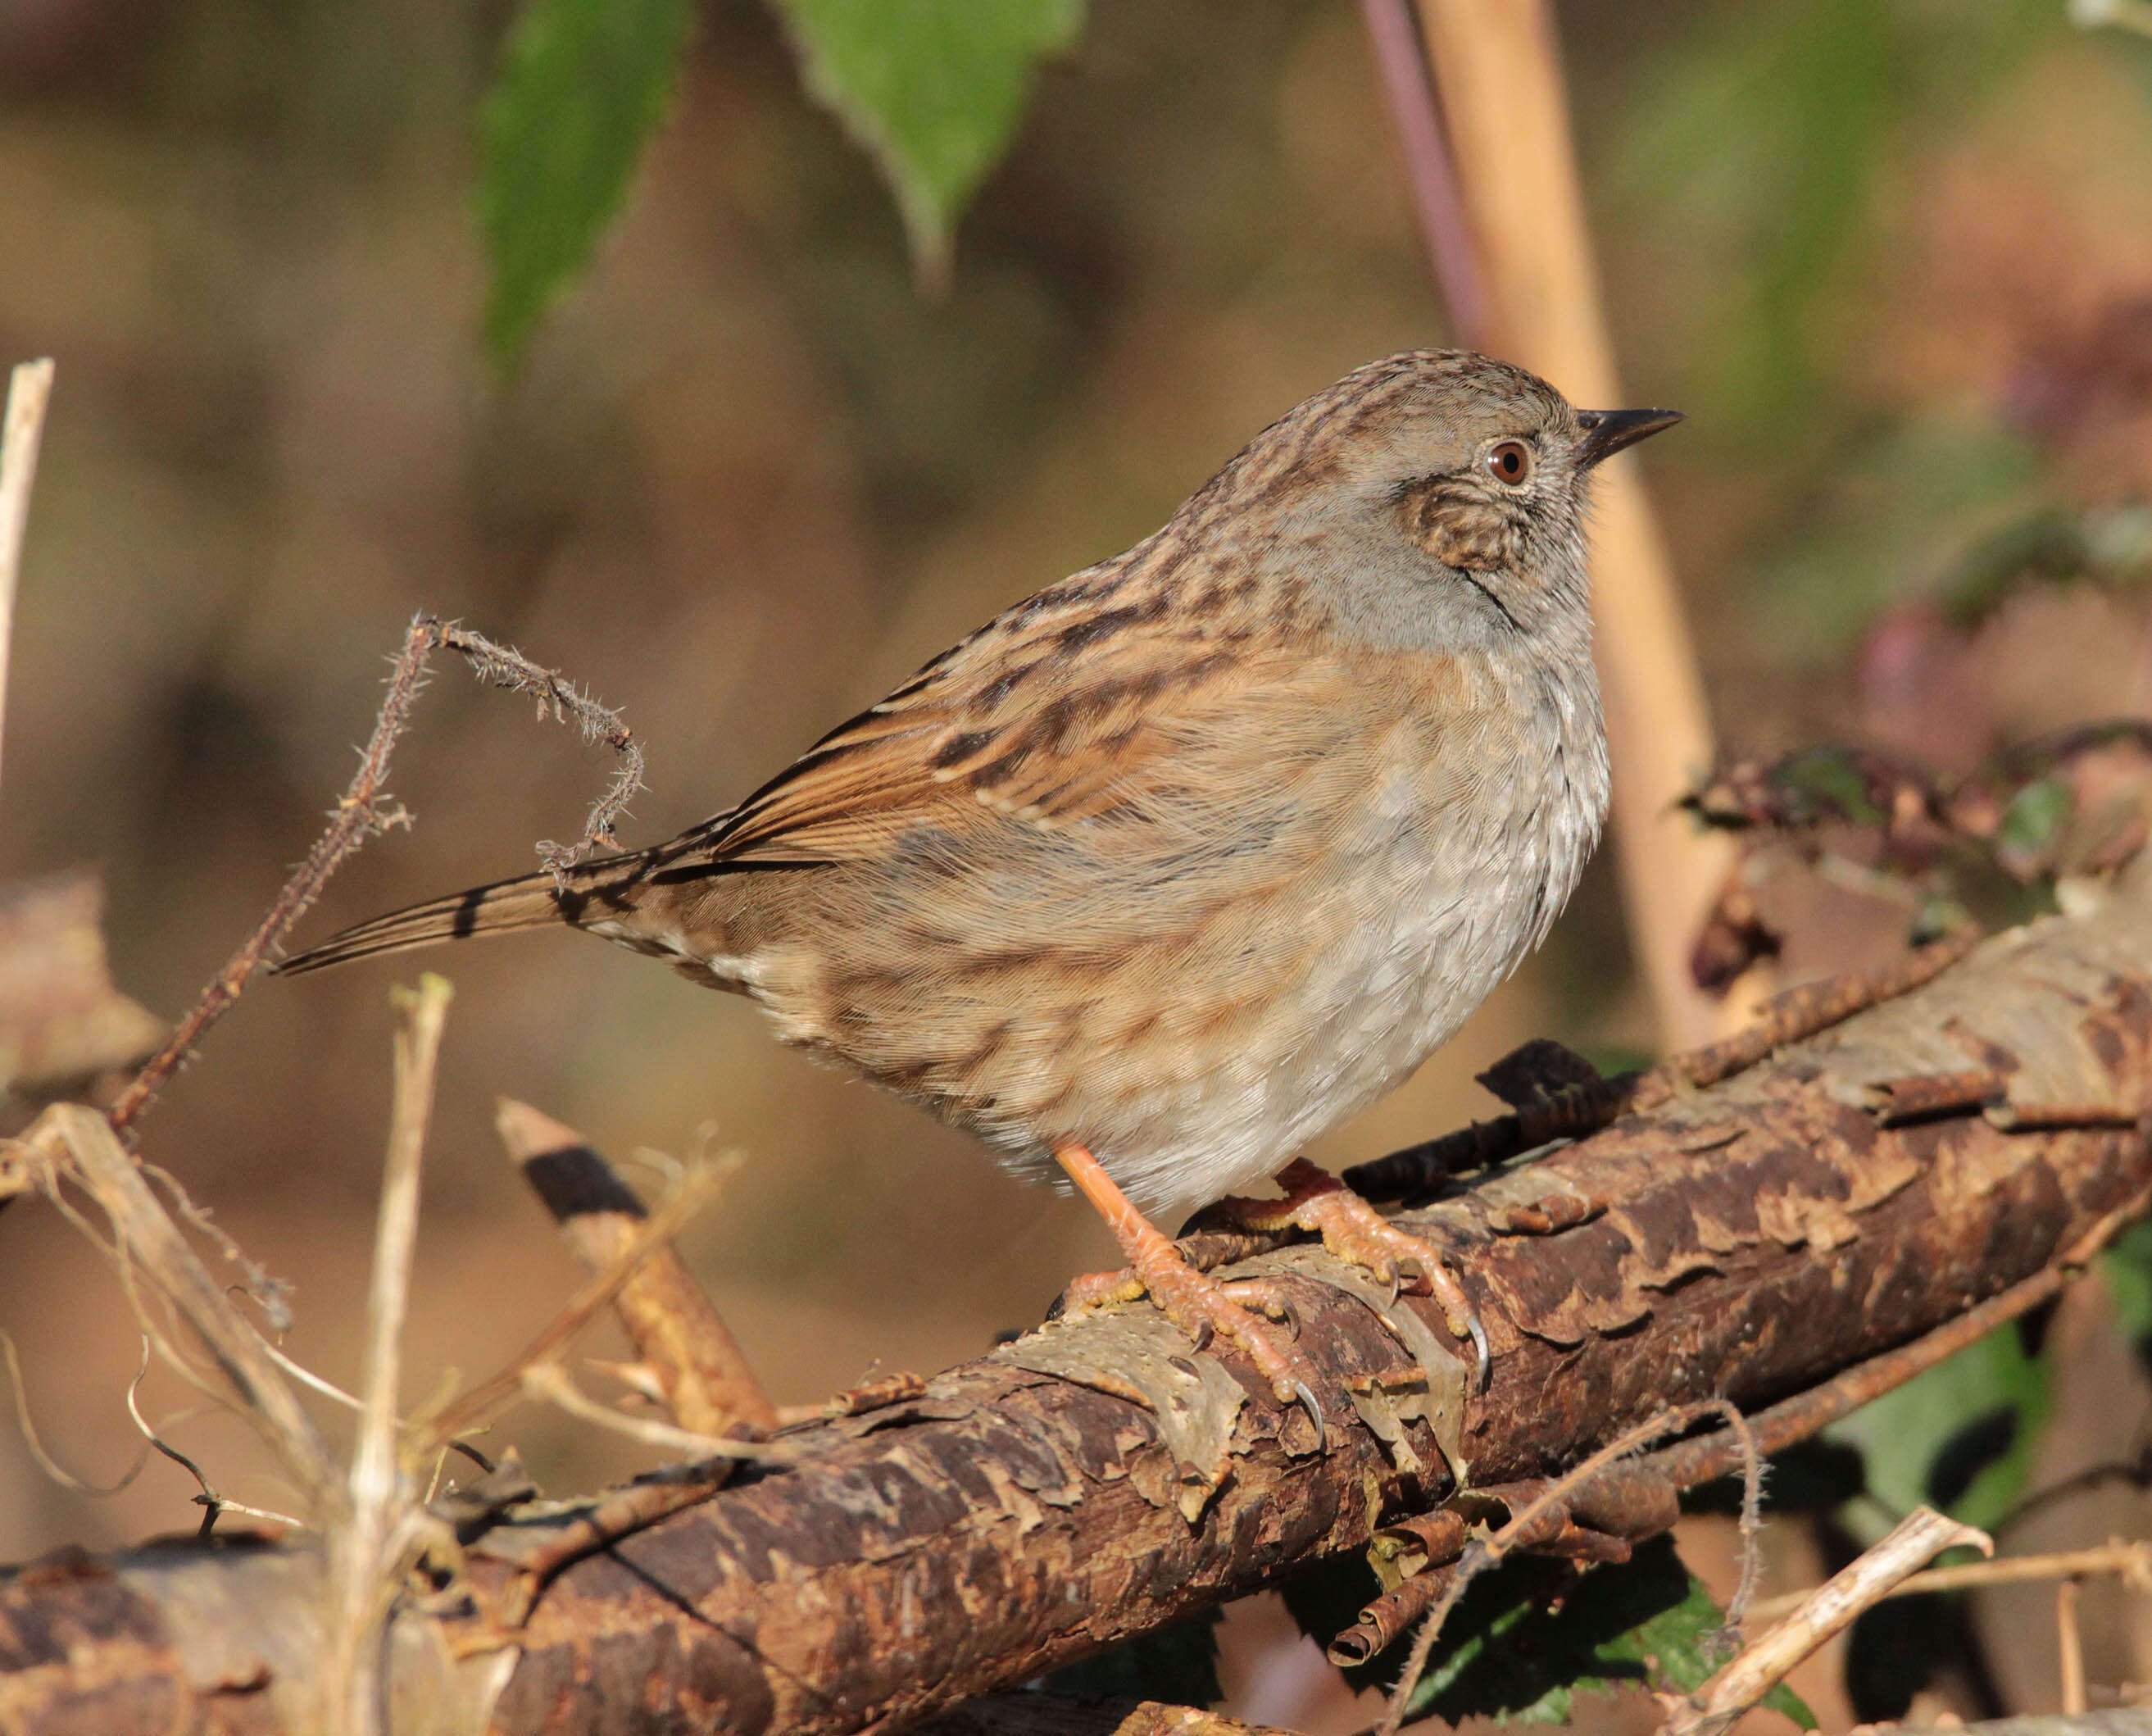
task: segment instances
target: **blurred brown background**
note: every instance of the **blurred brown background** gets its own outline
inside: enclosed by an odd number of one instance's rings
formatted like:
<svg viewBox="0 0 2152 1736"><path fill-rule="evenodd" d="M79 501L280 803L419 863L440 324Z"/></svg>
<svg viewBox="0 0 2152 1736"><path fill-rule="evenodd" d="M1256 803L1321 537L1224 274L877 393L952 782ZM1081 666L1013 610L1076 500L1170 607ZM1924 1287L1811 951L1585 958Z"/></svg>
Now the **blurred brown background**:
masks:
<svg viewBox="0 0 2152 1736"><path fill-rule="evenodd" d="M1257 428L1362 360L1445 338L1356 6L1345 0L1094 1L1079 53L1045 71L1016 148L962 227L950 297L916 294L896 216L869 164L806 98L769 14L748 0L712 0L675 112L597 264L503 385L478 348L481 266L469 215L473 114L510 8L497 0L0 0L0 361L51 353L60 369L26 559L0 795L0 876L99 865L121 987L175 1015L262 910L344 783L412 612L451 614L586 682L650 744L650 784L623 836L659 838L730 803L824 729L1005 603L1145 534ZM2037 727L2144 707L2144 604L2128 586L2033 594L1963 643L1906 612L1983 535L2037 508L2129 502L2152 481L2152 42L2073 31L2058 5L1581 0L1561 8L1580 141L1630 394L1693 417L1647 455L1732 751L1858 737L1910 744L1953 766ZM539 936L430 957L457 985L430 1152L409 1395L490 1371L555 1310L577 1274L491 1134L495 1095L527 1098L615 1155L737 1145L749 1163L686 1245L781 1402L810 1400L878 1368L938 1369L1037 1317L1070 1273L1108 1261L1110 1244L1080 1204L1009 1183L962 1140L774 1046L752 1010L591 941ZM388 987L419 967L401 960L254 989L145 1124L145 1147L298 1293L292 1355L351 1381L388 1086ZM444 661L391 783L418 818L344 871L303 934L531 864L534 840L572 836L611 764ZM91 1481L114 1479L134 1457L122 1402L138 1338L97 1253L39 1206L0 1219L0 1322L21 1347L30 1407L52 1452ZM1602 864L1540 957L1412 1084L1313 1154L1348 1162L1490 1110L1471 1073L1530 1033L1601 1050L1649 1043ZM0 1561L192 1525L191 1482L160 1461L117 1499L82 1500L36 1472L13 1429L0 1429ZM645 1460L578 1426L525 1409L505 1429L549 1488L587 1487ZM231 1422L208 1415L171 1431L240 1500L284 1505Z"/></svg>

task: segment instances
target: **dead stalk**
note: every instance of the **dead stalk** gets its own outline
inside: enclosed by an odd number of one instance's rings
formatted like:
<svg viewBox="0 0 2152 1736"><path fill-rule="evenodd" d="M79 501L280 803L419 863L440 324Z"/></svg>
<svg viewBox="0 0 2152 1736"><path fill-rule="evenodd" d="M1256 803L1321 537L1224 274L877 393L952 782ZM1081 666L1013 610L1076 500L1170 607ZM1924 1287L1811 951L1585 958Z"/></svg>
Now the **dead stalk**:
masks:
<svg viewBox="0 0 2152 1736"><path fill-rule="evenodd" d="M332 1639L323 1694L324 1723L332 1730L363 1736L381 1728L376 1661L382 1627L401 1577L401 1554L412 1530L408 1521L412 1507L399 1460L397 1409L401 1334L408 1308L409 1275L417 1230L424 1139L431 1112L439 1048L452 992L447 981L429 972L415 991L397 992L401 1021L394 1039L394 1089L373 1255L359 1427L348 1479L347 1510L331 1536Z"/></svg>
<svg viewBox="0 0 2152 1736"><path fill-rule="evenodd" d="M592 1399L578 1388L558 1363L546 1362L525 1365L520 1374L523 1396L555 1405L567 1414L642 1444L700 1459L734 1458L764 1463L783 1463L796 1460L798 1453L787 1446L755 1444L690 1431L651 1419L629 1417Z"/></svg>
<svg viewBox="0 0 2152 1736"><path fill-rule="evenodd" d="M637 1236L606 1270L585 1284L511 1363L424 1422L429 1450L485 1427L522 1394L525 1370L557 1360L561 1349L601 1310L608 1306L652 1251L668 1243L714 1195L740 1160L731 1153L691 1164L678 1189L652 1213Z"/></svg>
<svg viewBox="0 0 2152 1736"><path fill-rule="evenodd" d="M1891 1589L1891 1598L2113 1574L2137 1592L2152 1592L2152 1541L2111 1540L2108 1544L2083 1549L2028 1556L2011 1556L1935 1569L1914 1574ZM1812 1593L1801 1591L1771 1599L1758 1606L1754 1614L1759 1621L1775 1622L1800 1607Z"/></svg>
<svg viewBox="0 0 2152 1736"><path fill-rule="evenodd" d="M1576 169L1553 8L1549 0L1417 0L1467 215L1480 251L1500 353L1541 373L1582 406L1611 409L1623 402ZM1692 940L1733 863L1730 841L1693 833L1674 806L1696 774L1713 762L1713 732L1700 674L1668 557L1633 457L1616 457L1599 483L1591 566L1616 803L1613 837L1622 869L1623 896L1637 954L1667 1046L1686 1048L1715 1036L1732 1016L1697 988L1688 970Z"/></svg>
<svg viewBox="0 0 2152 1736"><path fill-rule="evenodd" d="M614 1308L676 1422L689 1436L716 1436L734 1432L741 1424L765 1433L777 1427L778 1415L713 1301L670 1245L653 1250L614 1300ZM510 1157L591 1271L603 1271L632 1241L648 1214L641 1200L604 1158L575 1131L521 1102L503 1099L495 1124Z"/></svg>
<svg viewBox="0 0 2152 1736"><path fill-rule="evenodd" d="M19 363L12 371L3 419L0 419L0 731L4 729L7 688L15 602L19 588L21 560L45 415L54 375L54 364L49 358Z"/></svg>

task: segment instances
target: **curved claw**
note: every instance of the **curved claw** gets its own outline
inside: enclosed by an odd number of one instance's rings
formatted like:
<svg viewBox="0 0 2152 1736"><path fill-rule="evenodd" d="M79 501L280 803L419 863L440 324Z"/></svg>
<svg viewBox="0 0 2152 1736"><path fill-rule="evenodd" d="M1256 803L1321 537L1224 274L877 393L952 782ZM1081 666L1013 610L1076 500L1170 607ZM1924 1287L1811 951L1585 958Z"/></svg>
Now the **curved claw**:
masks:
<svg viewBox="0 0 2152 1736"><path fill-rule="evenodd" d="M1193 1332L1193 1350L1199 1355L1208 1349L1214 1338L1216 1328L1208 1317L1198 1319Z"/></svg>
<svg viewBox="0 0 2152 1736"><path fill-rule="evenodd" d="M1475 1312L1466 1317L1467 1332L1476 1351L1476 1392L1483 1394L1488 1390L1491 1379L1491 1349L1483 1324Z"/></svg>
<svg viewBox="0 0 2152 1736"><path fill-rule="evenodd" d="M1380 1266L1373 1269L1373 1275L1388 1287L1388 1307L1394 1307L1403 1292L1403 1280L1402 1265L1395 1259L1385 1259Z"/></svg>
<svg viewBox="0 0 2152 1736"><path fill-rule="evenodd" d="M1270 1317L1285 1326L1296 1341L1301 1337L1302 1325L1300 1315L1292 1303L1282 1295L1273 1295L1268 1301L1265 1312Z"/></svg>
<svg viewBox="0 0 2152 1736"><path fill-rule="evenodd" d="M1303 1382L1295 1382L1293 1388L1293 1401L1301 1406L1313 1425L1317 1435L1316 1449L1318 1453L1327 1449L1327 1431L1322 1410L1312 1390Z"/></svg>

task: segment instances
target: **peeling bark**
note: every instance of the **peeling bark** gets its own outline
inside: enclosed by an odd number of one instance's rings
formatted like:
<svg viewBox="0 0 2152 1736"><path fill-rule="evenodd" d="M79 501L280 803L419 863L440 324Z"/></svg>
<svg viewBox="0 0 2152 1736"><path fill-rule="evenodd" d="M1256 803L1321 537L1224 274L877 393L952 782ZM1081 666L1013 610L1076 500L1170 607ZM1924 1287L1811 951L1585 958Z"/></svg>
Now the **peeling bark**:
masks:
<svg viewBox="0 0 2152 1736"><path fill-rule="evenodd" d="M1146 1310L1056 1326L930 1382L917 1398L787 1436L805 1462L762 1469L562 1571L519 1633L495 1631L486 1615L564 1521L510 1515L472 1543L464 1605L398 1620L392 1658L403 1730L586 1731L687 1728L835 1735L920 1718L1249 1591L1444 1499L1459 1478L1482 1485L1546 1475L1665 1407L1721 1395L1753 1409L1916 1336L2043 1269L2152 1191L2152 873L2092 911L1997 937L1932 982L1711 1088L1679 1094L1552 1157L1510 1166L1408 1221L1453 1254L1497 1352L1491 1390L1471 1398L1440 1321L1302 1246L1245 1262L1288 1287L1312 1361L1328 1373L1327 1450L1298 1409L1281 1413L1231 1353L1196 1356ZM297 1547L257 1545L45 1562L0 1581L0 1728L39 1730L289 1729L316 1645L313 1557Z"/></svg>

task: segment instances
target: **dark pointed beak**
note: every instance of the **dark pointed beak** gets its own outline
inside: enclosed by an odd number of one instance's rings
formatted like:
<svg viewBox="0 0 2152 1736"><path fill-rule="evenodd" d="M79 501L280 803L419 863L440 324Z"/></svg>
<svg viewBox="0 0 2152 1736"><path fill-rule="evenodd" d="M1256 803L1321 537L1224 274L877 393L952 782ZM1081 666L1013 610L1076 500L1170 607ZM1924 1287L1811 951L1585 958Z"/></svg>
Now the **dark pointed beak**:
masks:
<svg viewBox="0 0 2152 1736"><path fill-rule="evenodd" d="M1581 455L1582 467L1591 468L1609 456L1685 419L1680 412L1656 409L1577 412L1579 423L1586 431Z"/></svg>

